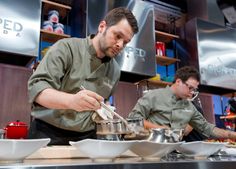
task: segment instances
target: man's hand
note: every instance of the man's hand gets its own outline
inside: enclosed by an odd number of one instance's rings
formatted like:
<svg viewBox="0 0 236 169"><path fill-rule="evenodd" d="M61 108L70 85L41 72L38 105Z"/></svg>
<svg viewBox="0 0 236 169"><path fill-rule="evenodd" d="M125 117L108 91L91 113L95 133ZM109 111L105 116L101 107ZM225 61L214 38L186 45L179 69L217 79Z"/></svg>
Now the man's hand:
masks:
<svg viewBox="0 0 236 169"><path fill-rule="evenodd" d="M185 127L184 132L184 136L187 136L193 129L189 124Z"/></svg>
<svg viewBox="0 0 236 169"><path fill-rule="evenodd" d="M102 102L104 100L103 97L102 97L94 92L87 90L84 89L73 95L71 101L71 109L81 112L81 111L92 110L97 110L101 108L100 102Z"/></svg>

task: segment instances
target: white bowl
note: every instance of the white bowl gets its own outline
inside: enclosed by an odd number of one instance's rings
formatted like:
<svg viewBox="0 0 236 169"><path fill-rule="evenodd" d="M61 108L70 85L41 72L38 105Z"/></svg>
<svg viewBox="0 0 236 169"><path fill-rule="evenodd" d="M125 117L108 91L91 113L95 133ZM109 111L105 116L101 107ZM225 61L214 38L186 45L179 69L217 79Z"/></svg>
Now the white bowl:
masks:
<svg viewBox="0 0 236 169"><path fill-rule="evenodd" d="M144 159L148 160L155 159L155 160L159 159L164 156L176 149L178 146L182 144L181 142L173 143L159 143L151 141L144 140L142 141L138 141L131 146L130 149L131 151Z"/></svg>
<svg viewBox="0 0 236 169"><path fill-rule="evenodd" d="M75 142L70 141L69 143L83 153L88 157L94 159L113 159L118 156L119 156L130 148L134 141L114 141L104 140L90 139L86 139L81 141Z"/></svg>
<svg viewBox="0 0 236 169"><path fill-rule="evenodd" d="M188 142L184 143L177 148L177 150L187 156L198 157L207 157L215 153L224 147L226 143L210 142L198 141L194 141L196 142Z"/></svg>
<svg viewBox="0 0 236 169"><path fill-rule="evenodd" d="M0 163L15 161L22 162L24 159L25 158L30 155L36 151L40 148L47 145L50 141L49 137L45 139L0 139Z"/></svg>

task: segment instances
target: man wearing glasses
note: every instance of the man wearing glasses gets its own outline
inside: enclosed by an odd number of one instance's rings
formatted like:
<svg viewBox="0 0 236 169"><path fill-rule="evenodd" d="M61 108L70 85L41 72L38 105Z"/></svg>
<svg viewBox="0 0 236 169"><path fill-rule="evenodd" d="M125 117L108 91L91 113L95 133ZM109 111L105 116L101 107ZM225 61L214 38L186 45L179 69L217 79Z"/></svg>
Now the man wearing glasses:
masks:
<svg viewBox="0 0 236 169"><path fill-rule="evenodd" d="M234 132L218 128L213 124L209 123L196 108L191 101L198 93L197 89L199 84L200 78L199 72L193 67L186 66L181 68L176 71L175 78L173 84L169 87L157 89L151 91L147 93L141 98L140 98L135 106L129 115L129 118L133 118L140 117L144 118L144 125L147 129L154 128L162 128L181 129L185 129L188 124L192 126L196 130L201 133L208 138L225 138L236 139L236 133Z"/></svg>

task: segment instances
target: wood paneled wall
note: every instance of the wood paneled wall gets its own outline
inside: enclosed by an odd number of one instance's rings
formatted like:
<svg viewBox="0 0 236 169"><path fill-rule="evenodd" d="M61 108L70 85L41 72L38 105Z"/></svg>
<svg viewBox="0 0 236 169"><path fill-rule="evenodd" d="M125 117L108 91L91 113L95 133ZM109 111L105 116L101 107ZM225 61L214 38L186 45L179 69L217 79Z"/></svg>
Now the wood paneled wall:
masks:
<svg viewBox="0 0 236 169"><path fill-rule="evenodd" d="M214 108L213 104L214 105L213 101L212 96L211 94L201 93L200 92L199 97L201 101L202 107L204 112L204 116L207 120L209 122L213 124L215 124L215 119Z"/></svg>
<svg viewBox="0 0 236 169"><path fill-rule="evenodd" d="M136 85L134 85L134 83L123 82L119 82L118 87L117 87L113 96L114 100L114 105L116 108L117 114L118 112L121 116L126 117L133 108L137 101L139 97L138 94Z"/></svg>
<svg viewBox="0 0 236 169"><path fill-rule="evenodd" d="M31 69L23 67L10 65L2 64L0 64L0 118L0 128L3 128L9 122L19 120L25 122L29 125L30 119L30 114L31 110L30 105L28 102L27 87L27 82L29 78L32 73Z"/></svg>

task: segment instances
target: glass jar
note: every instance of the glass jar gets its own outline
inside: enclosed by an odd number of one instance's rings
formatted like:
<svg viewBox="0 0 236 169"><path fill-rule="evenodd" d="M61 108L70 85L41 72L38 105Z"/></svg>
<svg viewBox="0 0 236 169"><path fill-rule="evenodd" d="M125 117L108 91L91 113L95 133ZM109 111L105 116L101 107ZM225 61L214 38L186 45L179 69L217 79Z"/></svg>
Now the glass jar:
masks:
<svg viewBox="0 0 236 169"><path fill-rule="evenodd" d="M42 29L45 30L52 32L53 32L53 23L50 21L44 21L43 24Z"/></svg>
<svg viewBox="0 0 236 169"><path fill-rule="evenodd" d="M53 25L53 29L55 33L62 34L64 34L64 25L60 23L57 23Z"/></svg>
<svg viewBox="0 0 236 169"><path fill-rule="evenodd" d="M50 10L48 13L48 20L52 22L53 23L58 23L59 21L59 12L56 10Z"/></svg>

